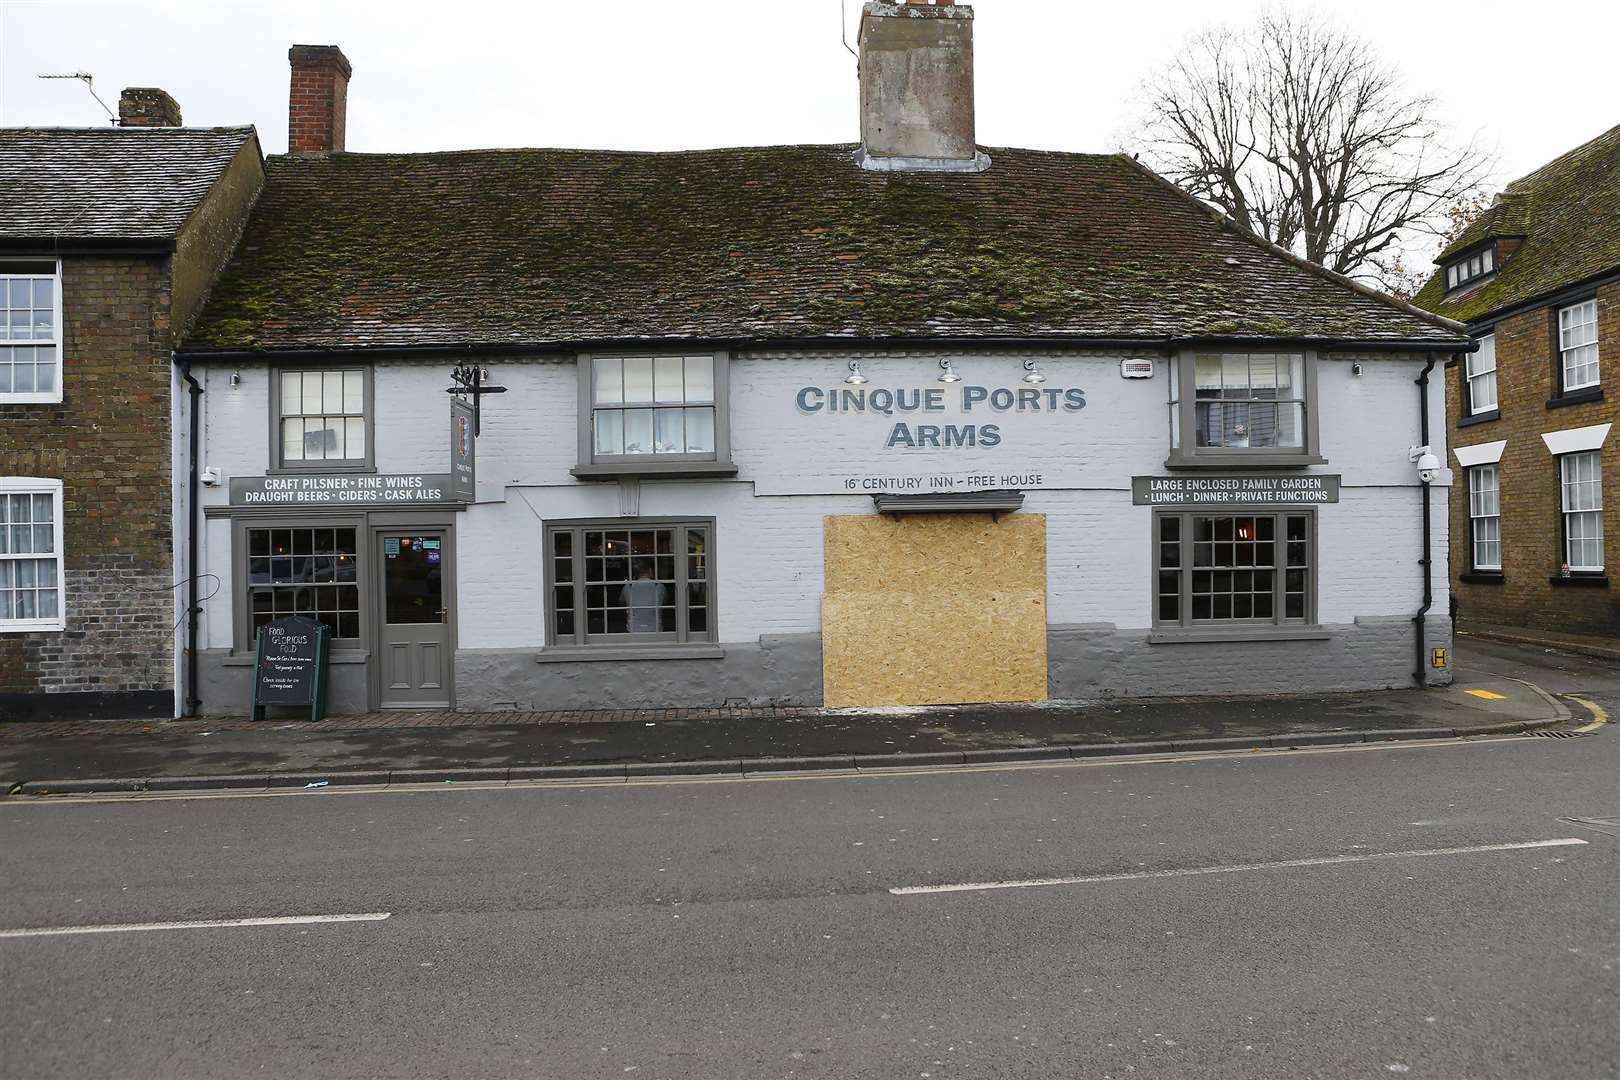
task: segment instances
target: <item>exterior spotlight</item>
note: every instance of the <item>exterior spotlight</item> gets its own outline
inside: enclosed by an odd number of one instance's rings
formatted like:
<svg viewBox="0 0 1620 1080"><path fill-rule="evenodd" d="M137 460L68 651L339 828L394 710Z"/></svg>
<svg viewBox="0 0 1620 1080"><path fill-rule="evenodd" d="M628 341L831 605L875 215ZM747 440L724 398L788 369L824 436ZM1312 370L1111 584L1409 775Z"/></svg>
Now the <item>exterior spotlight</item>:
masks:
<svg viewBox="0 0 1620 1080"><path fill-rule="evenodd" d="M233 387L239 386L241 382L241 377L239 372L233 372L230 377L230 385Z"/></svg>
<svg viewBox="0 0 1620 1080"><path fill-rule="evenodd" d="M1038 385L1046 382L1046 376L1041 372L1033 359L1026 359L1023 363L1023 367L1026 372L1022 379L1023 383Z"/></svg>
<svg viewBox="0 0 1620 1080"><path fill-rule="evenodd" d="M850 385L865 385L869 380L862 372L858 361L853 360L848 363L850 374L845 377L844 382Z"/></svg>
<svg viewBox="0 0 1620 1080"><path fill-rule="evenodd" d="M953 368L950 359L938 361L942 372L938 377L938 382L949 384L956 383L961 381L961 376L956 373Z"/></svg>

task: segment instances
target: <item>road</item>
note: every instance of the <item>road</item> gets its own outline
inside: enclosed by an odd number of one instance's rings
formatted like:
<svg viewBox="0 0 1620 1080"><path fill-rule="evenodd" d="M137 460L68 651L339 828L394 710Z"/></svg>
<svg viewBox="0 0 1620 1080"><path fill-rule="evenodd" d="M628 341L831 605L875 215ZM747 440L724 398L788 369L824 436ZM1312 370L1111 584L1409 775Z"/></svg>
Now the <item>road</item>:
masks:
<svg viewBox="0 0 1620 1080"><path fill-rule="evenodd" d="M370 914L372 920L0 937L0 1075L8 1077L981 1077L1620 1077L1620 730L1568 741L1527 738L971 770L568 786L0 804L0 931L272 916ZM1459 662L1583 694L1620 715L1620 679L1610 665L1470 642ZM1065 883L935 893L911 888L1055 879ZM1610 828L1561 819L1614 819Z"/></svg>

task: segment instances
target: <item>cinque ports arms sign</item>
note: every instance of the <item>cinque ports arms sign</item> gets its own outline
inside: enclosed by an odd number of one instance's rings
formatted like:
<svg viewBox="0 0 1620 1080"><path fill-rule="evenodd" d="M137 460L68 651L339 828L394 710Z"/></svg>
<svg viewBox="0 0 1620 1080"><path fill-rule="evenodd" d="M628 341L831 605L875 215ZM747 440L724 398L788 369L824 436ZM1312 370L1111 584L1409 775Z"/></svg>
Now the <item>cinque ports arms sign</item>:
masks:
<svg viewBox="0 0 1620 1080"><path fill-rule="evenodd" d="M1044 387L989 387L965 384L958 387L902 388L898 389L805 386L796 393L795 404L801 414L832 417L840 415L874 415L895 418L882 444L884 449L942 449L998 446L1003 438L1002 421L1005 417L1032 413L1075 414L1087 407L1083 388ZM944 422L941 414L954 413L958 422Z"/></svg>

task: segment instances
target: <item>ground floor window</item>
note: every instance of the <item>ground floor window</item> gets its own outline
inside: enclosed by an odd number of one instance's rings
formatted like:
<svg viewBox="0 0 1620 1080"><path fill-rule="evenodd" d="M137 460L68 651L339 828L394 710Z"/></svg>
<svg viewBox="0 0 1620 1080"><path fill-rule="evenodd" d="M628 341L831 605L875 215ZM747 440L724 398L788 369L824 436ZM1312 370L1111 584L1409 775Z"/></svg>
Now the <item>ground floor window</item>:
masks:
<svg viewBox="0 0 1620 1080"><path fill-rule="evenodd" d="M65 628L63 593L62 522L63 483L59 480L0 476L0 631L60 630Z"/></svg>
<svg viewBox="0 0 1620 1080"><path fill-rule="evenodd" d="M361 636L358 531L357 527L316 526L246 528L249 640L255 637L260 626L296 614L328 625L332 639L354 640Z"/></svg>
<svg viewBox="0 0 1620 1080"><path fill-rule="evenodd" d="M1601 572L1604 568L1604 540L1601 465L1598 450L1563 455L1560 459L1561 481L1561 498L1564 544L1564 568L1572 572Z"/></svg>
<svg viewBox="0 0 1620 1080"><path fill-rule="evenodd" d="M1480 571L1501 571L1501 548L1499 488L1499 473L1497 463L1472 466L1467 470L1472 554L1472 569Z"/></svg>
<svg viewBox="0 0 1620 1080"><path fill-rule="evenodd" d="M1161 512L1155 516L1156 558L1156 593L1155 624L1162 626L1207 627L1234 625L1309 623L1314 615L1314 514L1296 511L1227 513Z"/></svg>
<svg viewBox="0 0 1620 1080"><path fill-rule="evenodd" d="M620 521L609 523L558 523L548 526L545 539L548 565L548 644L561 645L714 642L712 522L654 522Z"/></svg>

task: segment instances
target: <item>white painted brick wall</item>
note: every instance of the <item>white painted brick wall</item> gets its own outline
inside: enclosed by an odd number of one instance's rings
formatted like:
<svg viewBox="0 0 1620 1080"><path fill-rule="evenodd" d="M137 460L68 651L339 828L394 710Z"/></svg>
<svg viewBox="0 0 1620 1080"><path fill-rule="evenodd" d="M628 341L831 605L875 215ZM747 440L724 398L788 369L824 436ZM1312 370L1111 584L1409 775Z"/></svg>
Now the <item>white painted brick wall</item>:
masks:
<svg viewBox="0 0 1620 1080"><path fill-rule="evenodd" d="M1118 356L1043 356L1049 387L1080 386L1088 403L1080 413L879 417L800 415L793 400L800 386L841 387L848 356L825 353L794 356L749 353L733 360L731 402L736 481L643 481L641 514L717 518L718 624L726 642L819 629L823 515L871 513L871 500L859 494L755 496L754 491L828 484L825 477L924 468L953 472L1040 471L1075 487L1030 492L1026 507L1048 515L1049 618L1054 624L1113 623L1125 629L1150 625L1150 509L1130 505L1130 476L1162 473L1169 442L1164 364L1152 380L1124 381L1118 375ZM523 648L543 641L542 520L619 516L620 491L614 482L577 482L568 474L576 456L576 370L571 362L528 358L485 362L507 394L485 398L484 433L478 444L479 501L458 519L459 641L462 648ZM1322 471L1343 475L1342 502L1319 509L1319 614L1323 623L1347 624L1357 617L1411 615L1420 601L1418 484L1405 448L1418 441L1416 359L1364 359L1362 376L1352 376L1348 360L1335 358L1320 366ZM448 468L446 385L452 360L381 363L376 368L375 442L381 472L442 472ZM227 482L204 493L208 504L226 503L229 476L263 476L269 460L268 371L262 364L206 372L203 464L221 468ZM896 420L993 421L1003 428L1000 447L929 451L883 450L887 430ZM204 569L221 577L221 591L206 605L205 641L216 649L231 645L229 527L215 519L205 529ZM868 387L936 387L937 356L863 356ZM1020 358L957 355L954 362L966 383L1019 388ZM1436 612L1445 612L1446 488L1436 486L1433 512ZM1431 388L1431 434L1437 456L1445 457L1442 382L1436 371Z"/></svg>

